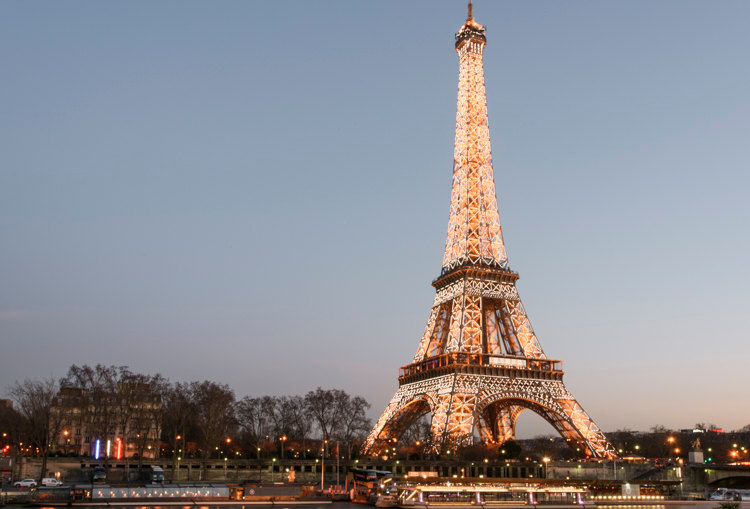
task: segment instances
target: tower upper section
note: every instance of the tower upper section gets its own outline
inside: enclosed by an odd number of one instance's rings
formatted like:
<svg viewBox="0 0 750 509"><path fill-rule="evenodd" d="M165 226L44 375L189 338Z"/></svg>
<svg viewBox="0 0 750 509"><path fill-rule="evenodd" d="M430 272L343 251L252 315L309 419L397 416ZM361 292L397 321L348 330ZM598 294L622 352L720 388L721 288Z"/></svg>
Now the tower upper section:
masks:
<svg viewBox="0 0 750 509"><path fill-rule="evenodd" d="M476 53L481 54L483 48L486 43L485 31L484 27L473 19L473 12L471 2L469 2L467 19L465 23L459 30L456 35L456 49L461 57L463 47L466 46L463 51L470 50Z"/></svg>
<svg viewBox="0 0 750 509"><path fill-rule="evenodd" d="M459 266L472 265L509 269L500 223L495 191L483 68L483 50L486 44L485 28L473 19L472 6L469 2L469 16L456 35L456 49L460 63L455 140L452 191L449 224L444 255L442 272L446 273Z"/></svg>

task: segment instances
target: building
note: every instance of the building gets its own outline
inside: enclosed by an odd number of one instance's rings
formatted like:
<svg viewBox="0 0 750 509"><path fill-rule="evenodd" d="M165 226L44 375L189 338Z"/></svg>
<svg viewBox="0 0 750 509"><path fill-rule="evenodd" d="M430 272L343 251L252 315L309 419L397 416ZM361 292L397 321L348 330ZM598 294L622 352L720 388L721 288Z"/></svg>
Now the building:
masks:
<svg viewBox="0 0 750 509"><path fill-rule="evenodd" d="M108 457L117 459L138 457L145 458L158 458L161 431L162 409L161 395L148 383L118 382L113 390L91 389L62 385L51 409L51 419L59 420L60 426L50 428L60 430L54 440L55 449L65 454L79 455L100 458Z"/></svg>

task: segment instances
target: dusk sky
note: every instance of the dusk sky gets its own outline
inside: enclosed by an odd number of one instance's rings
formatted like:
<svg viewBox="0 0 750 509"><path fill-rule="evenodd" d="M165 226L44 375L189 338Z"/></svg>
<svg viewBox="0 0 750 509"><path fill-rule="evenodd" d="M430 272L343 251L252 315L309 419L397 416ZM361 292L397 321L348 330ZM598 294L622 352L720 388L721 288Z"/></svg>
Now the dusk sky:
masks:
<svg viewBox="0 0 750 509"><path fill-rule="evenodd" d="M430 283L440 272L449 212L458 68L452 37L467 16L463 0L31 2L7 0L0 5L0 394L17 380L64 376L70 364L126 365L140 373L160 373L174 381L211 380L231 385L238 397L305 393L317 387L343 389L370 400L375 420L397 388L397 368L413 359L435 294ZM477 1L474 17L488 29L484 65L500 217L511 267L520 274L518 290L547 357L563 360L566 385L602 430L645 429L658 424L677 429L708 421L729 430L749 424L750 370L750 199L750 1ZM525 411L517 426L520 438L555 433L541 418Z"/></svg>

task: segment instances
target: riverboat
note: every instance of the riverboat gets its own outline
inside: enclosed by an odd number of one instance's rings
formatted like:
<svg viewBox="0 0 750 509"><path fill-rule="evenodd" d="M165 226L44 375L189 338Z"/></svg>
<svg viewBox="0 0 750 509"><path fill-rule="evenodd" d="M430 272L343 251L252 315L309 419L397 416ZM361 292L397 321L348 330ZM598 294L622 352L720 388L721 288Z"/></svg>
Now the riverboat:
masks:
<svg viewBox="0 0 750 509"><path fill-rule="evenodd" d="M730 501L746 501L750 500L750 490L744 489L739 489L719 488L713 492L709 496L709 500Z"/></svg>
<svg viewBox="0 0 750 509"><path fill-rule="evenodd" d="M49 488L40 488L32 491L30 501L32 505L45 506L72 505L109 505L113 504L124 505L191 505L195 503L218 502L223 502L231 500L231 491L229 486L216 484L190 485L167 485L157 484L134 486L121 486L102 484L97 485L87 484Z"/></svg>
<svg viewBox="0 0 750 509"><path fill-rule="evenodd" d="M477 507L511 507L544 506L551 509L556 507L565 508L588 506L594 506L589 491L580 487L558 486L542 486L523 484L454 484L449 482L444 484L408 485L399 488L398 506L407 509L424 509L436 507L442 509L462 509L468 506Z"/></svg>
<svg viewBox="0 0 750 509"><path fill-rule="evenodd" d="M350 491L350 500L355 503L360 503L383 508L392 507L398 507L398 502L397 493L393 485L393 474L389 471L383 471L367 469L351 469L349 473L351 481L352 487Z"/></svg>
<svg viewBox="0 0 750 509"><path fill-rule="evenodd" d="M274 485L242 486L230 486L223 484L161 484L155 483L147 485L95 485L89 484L36 489L30 492L30 504L38 506L154 506L195 506L253 504L274 505L315 504L331 504L330 497L319 496L313 488L305 486L278 486Z"/></svg>

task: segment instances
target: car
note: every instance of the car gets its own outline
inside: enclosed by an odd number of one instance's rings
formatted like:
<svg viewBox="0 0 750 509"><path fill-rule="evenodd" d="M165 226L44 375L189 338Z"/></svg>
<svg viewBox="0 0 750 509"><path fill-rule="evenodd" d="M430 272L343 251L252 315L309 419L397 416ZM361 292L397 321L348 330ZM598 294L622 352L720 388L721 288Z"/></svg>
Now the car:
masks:
<svg viewBox="0 0 750 509"><path fill-rule="evenodd" d="M150 479L151 483L163 483L165 477L163 468L161 466L151 465L150 468Z"/></svg>
<svg viewBox="0 0 750 509"><path fill-rule="evenodd" d="M42 486L51 487L57 487L62 485L63 483L59 480L55 478L44 478L40 481Z"/></svg>
<svg viewBox="0 0 750 509"><path fill-rule="evenodd" d="M24 479L20 481L16 481L13 485L14 487L27 488L33 488L37 486L37 483L35 479Z"/></svg>
<svg viewBox="0 0 750 509"><path fill-rule="evenodd" d="M97 466L93 468L92 477L92 483L106 483L107 473L105 468L101 466Z"/></svg>

